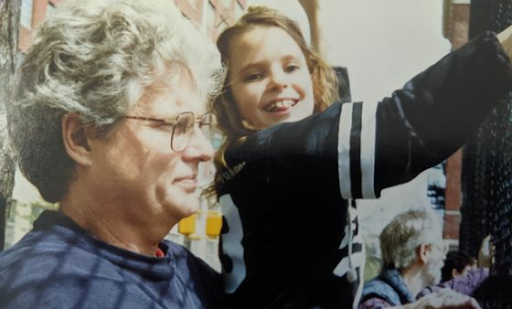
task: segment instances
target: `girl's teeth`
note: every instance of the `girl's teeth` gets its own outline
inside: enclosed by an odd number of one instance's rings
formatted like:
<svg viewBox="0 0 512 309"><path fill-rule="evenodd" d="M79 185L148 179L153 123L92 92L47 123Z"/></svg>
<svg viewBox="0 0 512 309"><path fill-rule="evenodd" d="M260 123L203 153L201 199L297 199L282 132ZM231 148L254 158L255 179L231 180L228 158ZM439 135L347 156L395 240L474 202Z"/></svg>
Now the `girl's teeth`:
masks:
<svg viewBox="0 0 512 309"><path fill-rule="evenodd" d="M281 103L283 107L291 107L293 105L293 101L291 100L285 100L287 101L283 101L279 102Z"/></svg>
<svg viewBox="0 0 512 309"><path fill-rule="evenodd" d="M285 108L289 108L293 106L294 105L294 101L292 100L282 100L284 101L279 101L274 104L273 104L266 110L271 111L272 111L276 109Z"/></svg>

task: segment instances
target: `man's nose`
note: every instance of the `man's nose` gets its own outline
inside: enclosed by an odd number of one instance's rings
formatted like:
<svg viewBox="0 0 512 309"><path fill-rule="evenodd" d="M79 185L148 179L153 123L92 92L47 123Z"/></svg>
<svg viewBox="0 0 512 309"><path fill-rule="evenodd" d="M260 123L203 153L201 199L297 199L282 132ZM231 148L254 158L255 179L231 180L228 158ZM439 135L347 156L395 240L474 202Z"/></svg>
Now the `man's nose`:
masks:
<svg viewBox="0 0 512 309"><path fill-rule="evenodd" d="M184 152L185 158L192 159L196 159L200 161L208 161L212 159L214 155L214 150L210 138L205 135L198 126L194 126L194 132L188 145Z"/></svg>

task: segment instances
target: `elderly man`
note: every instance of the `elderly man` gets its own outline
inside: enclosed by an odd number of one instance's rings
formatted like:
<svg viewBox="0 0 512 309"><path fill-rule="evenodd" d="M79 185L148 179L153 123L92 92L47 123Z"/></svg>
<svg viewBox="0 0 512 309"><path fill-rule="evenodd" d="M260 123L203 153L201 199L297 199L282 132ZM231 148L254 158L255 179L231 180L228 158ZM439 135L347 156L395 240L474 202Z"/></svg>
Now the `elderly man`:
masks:
<svg viewBox="0 0 512 309"><path fill-rule="evenodd" d="M429 295L417 301L415 297L424 287L439 283L441 276L441 270L443 266L446 252L446 247L443 242L440 221L433 212L413 210L401 214L394 218L383 230L380 236L380 241L384 266L382 273L377 277L365 284L359 309L393 308L420 309L427 308L479 308L475 300L469 297L455 292L449 289L444 289Z"/></svg>
<svg viewBox="0 0 512 309"><path fill-rule="evenodd" d="M34 225L34 229L17 244L0 255L0 308L216 308L219 275L184 248L163 239L179 220L194 213L198 208L197 184L198 164L212 158L213 150L207 135L214 121L213 115L206 113L206 103L216 92L224 74L216 47L194 29L169 0L140 1L136 0L68 0L41 25L25 58L16 86L14 99L8 110L9 128L22 172L36 186L46 201L59 203L59 212L43 212Z"/></svg>

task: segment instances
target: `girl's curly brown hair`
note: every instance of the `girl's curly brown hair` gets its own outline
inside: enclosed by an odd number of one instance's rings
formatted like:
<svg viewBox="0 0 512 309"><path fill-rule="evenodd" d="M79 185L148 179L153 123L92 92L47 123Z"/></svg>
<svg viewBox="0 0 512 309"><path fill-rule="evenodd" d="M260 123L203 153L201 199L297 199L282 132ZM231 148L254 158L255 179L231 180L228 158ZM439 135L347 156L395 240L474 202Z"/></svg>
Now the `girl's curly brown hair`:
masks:
<svg viewBox="0 0 512 309"><path fill-rule="evenodd" d="M264 6L253 6L232 25L226 28L217 39L217 46L221 54L222 63L228 70L222 93L213 103L213 110L219 122L219 128L225 136L225 140L217 152L214 160L217 170L213 186L208 189L206 193L214 193L226 179L222 175L229 174L229 168L224 159L224 153L231 145L241 142L255 130L244 125L243 120L233 98L230 87L229 51L231 42L239 35L257 26L281 28L293 38L303 52L312 79L315 105L314 113L325 110L331 104L339 100L338 93L338 82L333 69L324 62L316 53L309 49L297 23L275 10Z"/></svg>

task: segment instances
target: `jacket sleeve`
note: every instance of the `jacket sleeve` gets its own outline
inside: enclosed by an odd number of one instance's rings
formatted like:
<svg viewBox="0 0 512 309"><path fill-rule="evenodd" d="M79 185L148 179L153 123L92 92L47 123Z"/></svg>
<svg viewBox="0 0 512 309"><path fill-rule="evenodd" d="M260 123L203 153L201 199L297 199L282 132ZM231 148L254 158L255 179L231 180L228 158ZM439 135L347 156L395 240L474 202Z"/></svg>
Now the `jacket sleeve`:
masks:
<svg viewBox="0 0 512 309"><path fill-rule="evenodd" d="M376 104L366 103L355 103L335 104L325 111L295 123L285 123L259 132L248 138L233 154L230 159L234 164L242 162L250 163L258 172L256 177L264 177L264 181L275 184L301 180L319 188L336 190L344 199L357 198L374 198L379 196L381 189L409 181L424 170L439 163L463 145L494 106L497 100L512 89L512 69L509 58L504 52L494 33L484 33L416 76L401 89Z"/></svg>
<svg viewBox="0 0 512 309"><path fill-rule="evenodd" d="M439 163L463 145L501 97L512 89L512 72L509 58L504 52L494 33L487 32L481 35L459 49L446 56L437 63L411 80L400 90L393 93L392 97L384 99L378 106L376 120L375 189L378 193L384 188L411 180L423 170Z"/></svg>

